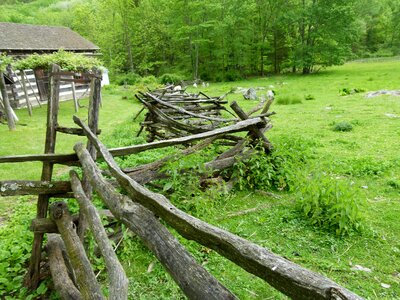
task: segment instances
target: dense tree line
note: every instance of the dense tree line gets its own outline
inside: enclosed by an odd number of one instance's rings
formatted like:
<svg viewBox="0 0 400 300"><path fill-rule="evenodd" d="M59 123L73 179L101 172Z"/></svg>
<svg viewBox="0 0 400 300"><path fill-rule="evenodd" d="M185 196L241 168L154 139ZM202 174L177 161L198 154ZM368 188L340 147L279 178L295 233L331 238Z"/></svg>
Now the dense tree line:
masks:
<svg viewBox="0 0 400 300"><path fill-rule="evenodd" d="M196 0L76 0L59 2L55 0L36 0L29 4L18 4L13 7L22 7L39 2L46 4L34 15L25 12L16 17L17 10L8 14L8 21L27 22L47 24L59 24L71 27L100 46L106 63L111 69L121 72L134 72L142 75L170 73L182 73L188 76L210 80L233 80L248 76L291 71L305 73L313 72L327 66L340 64L351 58L375 55L400 55L400 0ZM1 18L7 21L7 15Z"/></svg>

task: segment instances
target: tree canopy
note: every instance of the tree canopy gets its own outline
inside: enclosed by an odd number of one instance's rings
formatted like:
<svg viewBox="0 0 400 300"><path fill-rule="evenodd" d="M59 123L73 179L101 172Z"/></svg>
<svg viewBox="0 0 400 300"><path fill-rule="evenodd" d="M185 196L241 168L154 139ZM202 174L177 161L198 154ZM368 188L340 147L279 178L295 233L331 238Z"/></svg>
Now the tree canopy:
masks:
<svg viewBox="0 0 400 300"><path fill-rule="evenodd" d="M164 73L180 73L190 77L208 80L233 80L249 76L292 71L306 73L314 72L324 67L341 64L350 58L375 56L387 56L400 54L400 0L212 0L72 0L68 1L46 0L36 0L28 1L8 0L2 6L0 21L62 25L70 27L100 46L105 64L116 72L133 72L142 75L160 75Z"/></svg>

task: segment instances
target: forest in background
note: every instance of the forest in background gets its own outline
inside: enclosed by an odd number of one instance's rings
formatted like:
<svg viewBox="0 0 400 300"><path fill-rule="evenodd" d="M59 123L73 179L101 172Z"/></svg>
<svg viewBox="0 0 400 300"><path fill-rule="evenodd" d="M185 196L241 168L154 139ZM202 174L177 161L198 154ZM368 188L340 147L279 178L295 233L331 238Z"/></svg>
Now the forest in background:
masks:
<svg viewBox="0 0 400 300"><path fill-rule="evenodd" d="M308 74L328 66L341 64L348 60L363 57L400 55L400 0L129 0L2 0L0 21L33 24L60 25L69 27L100 46L104 63L113 73L135 73L142 76L154 75L159 76L166 73L179 74L184 77L215 81L234 80L251 76L263 76L270 73L297 72Z"/></svg>

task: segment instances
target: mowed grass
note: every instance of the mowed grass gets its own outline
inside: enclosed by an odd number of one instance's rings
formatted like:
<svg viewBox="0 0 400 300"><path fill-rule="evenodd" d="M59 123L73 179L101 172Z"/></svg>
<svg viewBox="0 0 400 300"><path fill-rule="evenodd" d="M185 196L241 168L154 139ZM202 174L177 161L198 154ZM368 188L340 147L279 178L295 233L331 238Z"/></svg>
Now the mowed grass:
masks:
<svg viewBox="0 0 400 300"><path fill-rule="evenodd" d="M292 75L250 79L238 82L210 84L209 88L201 89L210 95L221 95L235 87L263 87L277 91L276 97L301 98L301 103L289 105L273 105L271 109L278 113L271 117L274 128L267 133L269 139L277 146L283 138L304 140L314 153L313 158L293 172L304 174L318 170L331 176L349 181L357 191L364 217L365 231L347 236L337 236L332 232L314 227L296 211L296 193L273 191L280 198L272 198L259 191L241 191L223 197L190 199L197 216L217 226L227 229L303 266L325 275L368 299L400 299L400 221L400 156L399 152L400 118L400 97L382 96L366 100L363 93L339 97L339 91L345 88L372 91L383 89L400 89L400 61L370 63L350 63L343 66L331 68L314 75L304 76ZM136 237L125 242L119 254L131 280L129 297L141 299L174 299L185 298L154 257ZM284 299L285 297L254 276L249 274L212 251L195 243L180 239L203 265L224 284L242 299ZM102 112L100 118L103 140L109 145L116 146L127 143L131 138L134 143L138 125L131 120L140 107L132 98L122 99L126 91L105 92ZM0 155L39 153L43 151L45 119L45 108L35 109L33 118L26 117L26 111L20 111L21 121L28 126L19 126L17 132L8 132L6 125L0 126L2 141ZM40 164L0 165L0 180L13 179L40 179ZM73 103L67 102L61 104L60 125L72 125ZM57 152L70 153L76 138L59 134ZM236 100L247 110L258 102L243 100L241 94L230 94L228 100ZM333 126L340 122L349 122L354 130L347 132L332 131ZM245 215L226 217L231 213L238 212L261 205L268 207ZM0 205L1 210L12 211L12 202L8 199L6 204ZM356 264L368 268L371 272L351 270ZM67 169L60 168L58 175Z"/></svg>

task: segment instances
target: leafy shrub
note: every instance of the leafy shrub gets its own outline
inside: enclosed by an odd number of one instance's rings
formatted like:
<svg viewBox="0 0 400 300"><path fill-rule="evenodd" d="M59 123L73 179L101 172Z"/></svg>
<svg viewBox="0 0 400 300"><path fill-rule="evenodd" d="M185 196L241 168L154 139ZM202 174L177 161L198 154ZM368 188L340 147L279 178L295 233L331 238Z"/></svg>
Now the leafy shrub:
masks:
<svg viewBox="0 0 400 300"><path fill-rule="evenodd" d="M333 131L342 132L349 132L353 130L353 127L349 122L343 121L335 124L334 125L332 129Z"/></svg>
<svg viewBox="0 0 400 300"><path fill-rule="evenodd" d="M355 158L342 161L341 160L333 162L334 169L335 173L343 174L353 176L359 177L364 176L379 176L383 175L386 171L391 169L396 166L396 162L392 161L382 160L378 160L374 158L370 157L365 157L361 158Z"/></svg>
<svg viewBox="0 0 400 300"><path fill-rule="evenodd" d="M243 77L239 71L237 70L230 70L225 73L225 80L230 82L239 80L243 78Z"/></svg>
<svg viewBox="0 0 400 300"><path fill-rule="evenodd" d="M141 78L138 74L134 73L128 73L124 74L118 74L114 80L114 83L121 86L124 85L133 85L139 82L140 82Z"/></svg>
<svg viewBox="0 0 400 300"><path fill-rule="evenodd" d="M184 79L183 76L180 75L175 73L166 73L159 77L159 79L160 83L165 84L169 83L172 84L177 84Z"/></svg>
<svg viewBox="0 0 400 300"><path fill-rule="evenodd" d="M363 221L359 207L359 201L356 193L349 183L343 182L322 174L317 173L305 178L304 182L299 184L297 194L297 206L299 211L310 220L311 224L334 231L338 235L345 235L355 231L360 231L363 226Z"/></svg>
<svg viewBox="0 0 400 300"><path fill-rule="evenodd" d="M143 77L140 82L143 84L147 85L150 84L156 84L157 82L157 80L155 76L151 75L149 76Z"/></svg>
<svg viewBox="0 0 400 300"><path fill-rule="evenodd" d="M343 88L339 90L339 94L340 96L344 96L353 94L362 93L366 91L365 89L361 88Z"/></svg>
<svg viewBox="0 0 400 300"><path fill-rule="evenodd" d="M5 54L1 53L0 54L0 71L5 71L7 66L10 64L12 64L14 60L9 56L8 56L4 53Z"/></svg>
<svg viewBox="0 0 400 300"><path fill-rule="evenodd" d="M390 179L387 181L387 185L388 185L394 189L399 190L400 190L400 181L395 179Z"/></svg>
<svg viewBox="0 0 400 300"><path fill-rule="evenodd" d="M282 105L287 105L298 104L302 103L301 97L296 95L279 95L278 97L277 95L276 103Z"/></svg>
<svg viewBox="0 0 400 300"><path fill-rule="evenodd" d="M266 154L263 148L259 144L255 149L256 153L252 154L249 159L236 163L232 169L232 176L237 182L236 187L241 190L246 189L267 189L290 190L294 185L296 180L293 171L294 170L305 163L308 159L312 157L312 149L315 145L314 142L291 136L286 136L277 141L271 154Z"/></svg>
<svg viewBox="0 0 400 300"><path fill-rule="evenodd" d="M38 298L48 291L46 287L47 283L43 282L36 291L30 292L28 297L28 291L23 286L23 278L26 271L26 264L30 258L31 248L32 234L28 229L31 221L34 216L34 204L26 201L22 201L14 208L12 218L8 221L6 225L0 227L0 235L2 240L0 244L0 299L7 299L7 297L21 299L29 299Z"/></svg>
<svg viewBox="0 0 400 300"><path fill-rule="evenodd" d="M307 94L309 95L305 95L304 99L305 97L305 100L315 100L315 96L311 94Z"/></svg>
<svg viewBox="0 0 400 300"><path fill-rule="evenodd" d="M17 61L12 65L14 69L22 70L31 69L47 69L53 64L57 64L64 70L74 71L89 70L95 67L99 68L103 65L98 59L80 54L69 52L62 50L58 50L60 51L50 54L40 55L36 53L25 58Z"/></svg>

